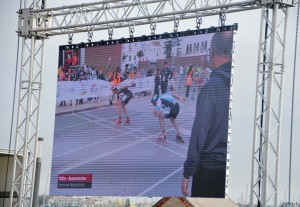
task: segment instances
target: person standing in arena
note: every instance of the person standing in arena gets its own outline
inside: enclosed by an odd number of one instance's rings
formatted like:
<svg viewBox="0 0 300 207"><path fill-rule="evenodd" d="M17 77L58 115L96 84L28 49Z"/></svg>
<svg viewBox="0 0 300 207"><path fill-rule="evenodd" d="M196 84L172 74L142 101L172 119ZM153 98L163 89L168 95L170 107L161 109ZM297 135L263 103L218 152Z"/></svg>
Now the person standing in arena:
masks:
<svg viewBox="0 0 300 207"><path fill-rule="evenodd" d="M189 196L188 188L189 178L193 177L192 182L191 197L208 197L225 198L227 148L228 136L229 108L231 76L232 47L233 31L216 32L211 41L210 56L212 71L210 79L207 83L201 90L198 96L196 108L196 114L190 138L186 161L185 160L181 189L184 196Z"/></svg>
<svg viewBox="0 0 300 207"><path fill-rule="evenodd" d="M179 113L180 109L180 107L176 99L180 100L181 102L185 102L185 99L181 97L174 93L171 93L167 92L158 97L157 102L152 104L155 106L154 113L154 115L159 118L160 127L162 132L161 134L156 140L157 143L167 144L167 139L165 126L164 119L170 119L171 122L176 131L176 140L181 143L184 143L181 133L179 129L178 123L176 122L176 118Z"/></svg>
<svg viewBox="0 0 300 207"><path fill-rule="evenodd" d="M127 109L126 110L126 105L133 96L133 94L129 88L135 86L135 83L133 83L127 86L123 86L119 87L118 85L113 85L112 90L114 92L112 93L117 95L117 101L118 113L118 117L115 121L115 124L119 124L122 123L122 119L121 114L122 116L121 107L126 117L125 123L130 123L130 120Z"/></svg>
<svg viewBox="0 0 300 207"><path fill-rule="evenodd" d="M187 73L186 82L186 88L187 86L186 91L186 98L190 97L189 96L189 92L193 81L193 67L194 66L190 65Z"/></svg>
<svg viewBox="0 0 300 207"><path fill-rule="evenodd" d="M168 82L171 78L172 80L173 74L171 70L168 66L167 61L165 61L164 64L164 66L160 73L160 78L161 78L160 82L161 86L161 94L163 94L167 92L168 88Z"/></svg>
<svg viewBox="0 0 300 207"><path fill-rule="evenodd" d="M153 96L151 100L151 102L153 105L156 104L159 97L160 91L159 93L160 79L160 69L157 67L155 74L154 81L154 89Z"/></svg>
<svg viewBox="0 0 300 207"><path fill-rule="evenodd" d="M110 82L114 84L115 85L119 85L121 81L121 75L119 66L118 66L109 74L109 78ZM113 105L113 101L115 94L114 94L110 96L109 97L109 104L112 105Z"/></svg>

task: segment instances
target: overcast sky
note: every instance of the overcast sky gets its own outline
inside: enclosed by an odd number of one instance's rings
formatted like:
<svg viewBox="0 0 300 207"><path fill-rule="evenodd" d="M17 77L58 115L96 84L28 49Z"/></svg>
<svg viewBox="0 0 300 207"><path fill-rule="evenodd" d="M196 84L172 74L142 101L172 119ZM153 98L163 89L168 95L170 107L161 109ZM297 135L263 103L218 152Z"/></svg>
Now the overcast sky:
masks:
<svg viewBox="0 0 300 207"><path fill-rule="evenodd" d="M244 201L246 192L250 193L252 140L253 140L254 118L256 83L256 78L260 24L260 16L261 10L241 12L227 15L226 24L231 24L238 23L239 25L235 40L235 66L233 86L232 135L230 150L230 160L229 187L228 191L229 197L236 201L243 195ZM8 148L9 144L11 119L12 115L13 94L17 49L17 36L15 32L17 30L18 16L16 12L19 8L19 1L4 1L1 5L1 46L0 54L1 60L1 84L0 91L1 103L0 112L1 116L0 123L0 148ZM40 192L44 192L49 182L48 177L51 167L52 145L53 137L54 121L56 89L56 78L58 55L58 45L67 44L68 39L67 35L52 37L46 41L44 66L42 95L40 117L40 127L39 136L45 139L43 155L43 165ZM282 128L281 149L281 156L279 200L288 199L288 173L291 106L292 82L293 63L295 39L296 14L297 8L291 8L287 31L288 37L286 61L284 98ZM300 202L300 167L299 162L300 142L299 138L300 132L300 91L299 58L296 72L296 87L294 115L294 131L292 177L292 192L291 199ZM179 23L179 31L183 31L189 29L195 29L195 19ZM202 28L206 28L212 26L218 26L218 17L211 17L209 18L204 18ZM156 33L172 32L173 28L173 22L158 25ZM150 33L149 25L140 28L136 26L134 36L149 35ZM115 30L113 38L129 37L128 28L124 29ZM73 43L87 42L87 34L74 34ZM61 0L59 4L48 1L48 7L53 7L72 4L79 1L74 1ZM94 33L93 41L104 39L108 39L107 31L103 31ZM300 54L298 46L298 56ZM16 105L15 114L17 109Z"/></svg>

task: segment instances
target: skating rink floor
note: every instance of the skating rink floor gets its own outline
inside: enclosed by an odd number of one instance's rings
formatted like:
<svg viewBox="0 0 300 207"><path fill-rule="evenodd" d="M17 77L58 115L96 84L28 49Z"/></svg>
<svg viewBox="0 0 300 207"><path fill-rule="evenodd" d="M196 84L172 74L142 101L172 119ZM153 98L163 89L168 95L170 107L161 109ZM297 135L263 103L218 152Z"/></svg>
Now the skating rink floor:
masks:
<svg viewBox="0 0 300 207"><path fill-rule="evenodd" d="M182 196L181 191L181 182L183 171L183 164L186 157L192 125L194 121L196 104L196 99L189 99L184 103L180 103L180 112L177 119L185 143L180 143L176 141L176 132L171 123L167 118L165 122L168 144L159 144L155 141L157 137L161 132L158 119L153 114L153 107L150 103L151 96L144 96L131 99L126 106L131 119L131 124L124 123L117 125L113 123L117 117L117 106L102 105L97 108L83 110L78 112L73 111L62 115L57 115L55 121L55 128L53 148L53 155L50 188L50 195L101 196L160 196ZM93 178L91 188L79 188L75 189L65 188L57 188L58 174L92 174ZM176 92L183 96L185 91L181 90ZM123 114L123 123L125 120L125 115Z"/></svg>

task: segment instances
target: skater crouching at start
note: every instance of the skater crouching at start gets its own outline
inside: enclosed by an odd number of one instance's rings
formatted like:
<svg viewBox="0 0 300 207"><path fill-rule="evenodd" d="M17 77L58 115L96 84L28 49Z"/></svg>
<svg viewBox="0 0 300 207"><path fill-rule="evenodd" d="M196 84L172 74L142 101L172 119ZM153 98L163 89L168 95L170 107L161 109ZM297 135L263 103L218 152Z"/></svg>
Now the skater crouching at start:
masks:
<svg viewBox="0 0 300 207"><path fill-rule="evenodd" d="M121 106L124 113L125 113L126 117L125 123L130 123L130 119L126 108L126 105L133 96L133 93L127 88L134 87L135 85L135 83L133 83L127 86L122 86L118 88L117 85L114 85L112 88L112 92L117 95L118 116L118 119L115 120L115 124L120 124L122 121L121 116L122 112L121 111Z"/></svg>
<svg viewBox="0 0 300 207"><path fill-rule="evenodd" d="M176 131L176 140L179 142L184 143L181 133L179 129L178 123L176 122L176 118L179 113L180 109L180 107L176 99L180 100L181 102L185 102L185 99L181 97L174 93L171 93L167 92L163 94L158 98L157 103L153 104L155 107L154 111L154 115L159 118L160 127L162 131L162 133L156 140L156 142L164 144L167 144L166 133L164 119L170 119L171 122Z"/></svg>

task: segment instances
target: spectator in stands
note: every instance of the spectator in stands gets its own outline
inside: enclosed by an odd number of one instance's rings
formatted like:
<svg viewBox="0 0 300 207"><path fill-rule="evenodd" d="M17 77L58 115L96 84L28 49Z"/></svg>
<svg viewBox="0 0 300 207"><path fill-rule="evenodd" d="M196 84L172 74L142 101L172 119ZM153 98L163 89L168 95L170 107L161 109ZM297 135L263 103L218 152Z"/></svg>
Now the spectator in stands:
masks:
<svg viewBox="0 0 300 207"><path fill-rule="evenodd" d="M64 69L67 70L69 69L69 67L72 63L72 58L70 54L67 54L67 59L66 57Z"/></svg>
<svg viewBox="0 0 300 207"><path fill-rule="evenodd" d="M86 80L86 73L83 69L82 67L81 67L78 73L78 80L82 81L80 80Z"/></svg>
<svg viewBox="0 0 300 207"><path fill-rule="evenodd" d="M146 76L148 77L153 75L153 71L150 67L147 71L147 75Z"/></svg>
<svg viewBox="0 0 300 207"><path fill-rule="evenodd" d="M78 65L78 58L76 53L75 52L72 58L72 65Z"/></svg>
<svg viewBox="0 0 300 207"><path fill-rule="evenodd" d="M61 65L58 69L58 81L65 81L66 79L65 73L64 72L62 67ZM61 100L60 106L65 106L66 104L67 103L63 100L62 102Z"/></svg>
<svg viewBox="0 0 300 207"><path fill-rule="evenodd" d="M79 77L79 71L77 70L70 70L74 72L71 72L70 79L72 81L77 81Z"/></svg>
<svg viewBox="0 0 300 207"><path fill-rule="evenodd" d="M65 78L64 70L62 66L61 65L58 69L57 76L58 80L63 80L61 79Z"/></svg>
<svg viewBox="0 0 300 207"><path fill-rule="evenodd" d="M134 79L135 77L134 69L130 69L129 77L130 79Z"/></svg>
<svg viewBox="0 0 300 207"><path fill-rule="evenodd" d="M140 69L136 69L136 78L140 78L139 79L141 78L141 74Z"/></svg>
<svg viewBox="0 0 300 207"><path fill-rule="evenodd" d="M104 73L103 75L102 69L99 69L98 72L98 79L105 80Z"/></svg>

